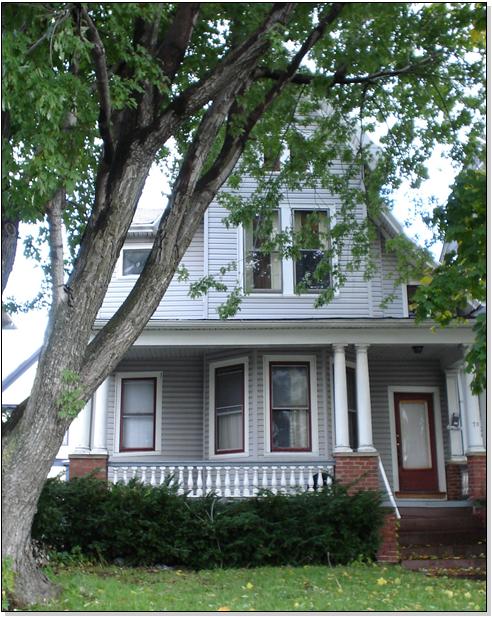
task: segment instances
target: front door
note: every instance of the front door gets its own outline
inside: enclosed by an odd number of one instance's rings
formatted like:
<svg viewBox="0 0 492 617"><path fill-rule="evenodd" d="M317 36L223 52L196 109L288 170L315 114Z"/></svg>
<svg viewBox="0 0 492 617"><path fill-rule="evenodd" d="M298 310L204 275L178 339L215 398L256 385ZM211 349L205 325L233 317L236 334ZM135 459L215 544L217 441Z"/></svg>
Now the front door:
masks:
<svg viewBox="0 0 492 617"><path fill-rule="evenodd" d="M432 394L404 393L394 393L394 402L399 479L399 492L404 493L426 493L438 491L438 479L436 455L433 398Z"/></svg>

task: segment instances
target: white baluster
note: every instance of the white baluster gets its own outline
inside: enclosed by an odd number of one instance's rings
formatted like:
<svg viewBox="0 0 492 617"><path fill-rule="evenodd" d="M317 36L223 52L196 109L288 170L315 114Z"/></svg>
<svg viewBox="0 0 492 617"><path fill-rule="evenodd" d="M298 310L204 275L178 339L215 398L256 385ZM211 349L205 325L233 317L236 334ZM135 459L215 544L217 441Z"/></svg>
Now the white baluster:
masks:
<svg viewBox="0 0 492 617"><path fill-rule="evenodd" d="M213 487L212 486L212 479L211 472L212 468L208 466L206 468L206 478L205 489L207 494L211 492Z"/></svg>
<svg viewBox="0 0 492 617"><path fill-rule="evenodd" d="M258 467L256 466L254 467L253 468L253 485L252 494L255 495L258 493L259 484L258 471Z"/></svg>
<svg viewBox="0 0 492 617"><path fill-rule="evenodd" d="M273 494L277 494L277 482L276 471L277 467L276 466L272 466L271 485L271 490Z"/></svg>
<svg viewBox="0 0 492 617"><path fill-rule="evenodd" d="M289 483L290 493L295 492L296 485L295 474L295 467L293 466L291 466L290 470L290 474Z"/></svg>
<svg viewBox="0 0 492 617"><path fill-rule="evenodd" d="M248 497L250 496L249 483L249 471L248 467L244 466L243 481L243 497Z"/></svg>
<svg viewBox="0 0 492 617"><path fill-rule="evenodd" d="M118 468L114 467L115 468L111 468L113 472L113 484L116 484L118 481Z"/></svg>
<svg viewBox="0 0 492 617"><path fill-rule="evenodd" d="M194 496L194 490L193 473L193 469L192 465L187 467L188 471L187 485L187 489L189 492L190 496Z"/></svg>
<svg viewBox="0 0 492 617"><path fill-rule="evenodd" d="M146 484L147 480L146 474L147 470L147 468L146 467L142 467L141 470L141 480L142 484Z"/></svg>
<svg viewBox="0 0 492 617"><path fill-rule="evenodd" d="M128 467L123 467L122 469L123 479L123 483L126 485L128 482Z"/></svg>
<svg viewBox="0 0 492 617"><path fill-rule="evenodd" d="M280 487L280 491L283 493L285 493L286 485L286 468L285 466L281 466L281 470Z"/></svg>
<svg viewBox="0 0 492 617"><path fill-rule="evenodd" d="M267 467L263 466L262 469L262 488L266 490L268 489L268 488Z"/></svg>
<svg viewBox="0 0 492 617"><path fill-rule="evenodd" d="M299 469L299 477L298 481L299 485L301 491L305 491L306 486L305 488L304 471L304 466L300 466Z"/></svg>
<svg viewBox="0 0 492 617"><path fill-rule="evenodd" d="M313 492L314 490L314 485L313 468L312 466L308 466L308 490L309 492Z"/></svg>
<svg viewBox="0 0 492 617"><path fill-rule="evenodd" d="M178 488L177 493L180 495L184 494L185 491L184 486L184 467L179 465L178 469L179 473L178 480Z"/></svg>
<svg viewBox="0 0 492 617"><path fill-rule="evenodd" d="M318 470L318 489L322 490L324 486L323 475L323 469L320 467Z"/></svg>
<svg viewBox="0 0 492 617"><path fill-rule="evenodd" d="M138 467L134 466L130 469L132 469L132 479L136 479L137 477L137 468Z"/></svg>
<svg viewBox="0 0 492 617"><path fill-rule="evenodd" d="M164 466L160 466L159 469L160 470L160 474L159 485L163 485L165 478L165 468Z"/></svg>
<svg viewBox="0 0 492 617"><path fill-rule="evenodd" d="M229 497L231 496L230 487L230 477L229 473L230 471L230 467L225 467L225 483L224 481L225 488L224 495L225 497Z"/></svg>
<svg viewBox="0 0 492 617"><path fill-rule="evenodd" d="M333 481L333 468L331 467L326 470L327 472L327 485L330 486L332 485Z"/></svg>
<svg viewBox="0 0 492 617"><path fill-rule="evenodd" d="M150 484L153 486L157 485L156 484L156 468L157 467L153 466L151 468L151 473Z"/></svg>
<svg viewBox="0 0 492 617"><path fill-rule="evenodd" d="M199 466L201 467L197 467L197 485L196 496L199 497L203 496L203 486L202 473L203 467Z"/></svg>
<svg viewBox="0 0 492 617"><path fill-rule="evenodd" d="M234 467L234 497L240 497L240 490L239 473L239 469L238 467Z"/></svg>
<svg viewBox="0 0 492 617"><path fill-rule="evenodd" d="M176 487L176 486L178 483L177 476L176 478L175 472L175 468L174 466L170 466L168 470L170 479L169 484L170 487Z"/></svg>
<svg viewBox="0 0 492 617"><path fill-rule="evenodd" d="M221 468L217 467L216 471L215 490L217 496L221 497L222 495L222 491L221 472Z"/></svg>

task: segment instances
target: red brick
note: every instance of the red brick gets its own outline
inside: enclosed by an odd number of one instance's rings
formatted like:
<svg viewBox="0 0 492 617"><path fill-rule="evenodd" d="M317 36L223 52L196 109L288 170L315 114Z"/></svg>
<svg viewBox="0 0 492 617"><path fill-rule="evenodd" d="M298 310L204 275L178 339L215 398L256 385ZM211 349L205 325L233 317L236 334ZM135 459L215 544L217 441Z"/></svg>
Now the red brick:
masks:
<svg viewBox="0 0 492 617"><path fill-rule="evenodd" d="M446 465L446 474L447 492L447 496L448 500L458 500L463 498L462 489L462 469L463 465L458 463L448 462Z"/></svg>
<svg viewBox="0 0 492 617"><path fill-rule="evenodd" d="M383 526L380 532L381 538L381 543L377 555L377 560L380 562L393 563L398 563L400 560L398 534L398 522L394 513L386 513Z"/></svg>
<svg viewBox="0 0 492 617"><path fill-rule="evenodd" d="M486 458L485 454L469 454L467 456L469 483L469 500L486 499Z"/></svg>
<svg viewBox="0 0 492 617"><path fill-rule="evenodd" d="M107 468L108 456L94 455L69 455L69 478L82 477L90 474L99 479L107 481Z"/></svg>
<svg viewBox="0 0 492 617"><path fill-rule="evenodd" d="M349 487L348 494L353 494L360 491L367 490L379 490L378 463L377 455L364 455L356 453L344 453L342 454L335 454L336 463L335 468L335 478L342 484Z"/></svg>

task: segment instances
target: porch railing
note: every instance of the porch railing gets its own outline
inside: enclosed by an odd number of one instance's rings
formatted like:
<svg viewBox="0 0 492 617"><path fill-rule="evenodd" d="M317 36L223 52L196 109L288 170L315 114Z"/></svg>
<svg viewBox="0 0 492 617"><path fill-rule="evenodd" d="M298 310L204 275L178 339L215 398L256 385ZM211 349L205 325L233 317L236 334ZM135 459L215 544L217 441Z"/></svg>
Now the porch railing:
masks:
<svg viewBox="0 0 492 617"><path fill-rule="evenodd" d="M178 494L187 494L192 497L199 497L212 492L221 497L249 497L257 495L260 490L267 490L275 493L286 493L291 494L304 491L313 491L331 484L334 474L334 461L323 463L310 464L298 463L287 463L283 464L265 463L230 464L210 462L172 464L168 463L144 464L133 464L111 463L108 468L108 478L112 483L122 482L126 484L132 479L136 479L143 483L158 486L166 483L176 488Z"/></svg>

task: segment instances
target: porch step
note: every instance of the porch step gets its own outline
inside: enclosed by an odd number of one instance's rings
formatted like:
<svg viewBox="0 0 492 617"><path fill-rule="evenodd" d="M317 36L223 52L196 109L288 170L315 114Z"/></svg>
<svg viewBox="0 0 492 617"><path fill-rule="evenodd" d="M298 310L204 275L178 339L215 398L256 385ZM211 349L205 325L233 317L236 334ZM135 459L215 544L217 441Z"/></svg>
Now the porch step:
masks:
<svg viewBox="0 0 492 617"><path fill-rule="evenodd" d="M415 571L421 571L431 575L443 575L456 577L479 578L486 579L486 569L487 563L485 558L470 558L468 559L460 558L454 559L416 559L404 560L400 563L404 568Z"/></svg>
<svg viewBox="0 0 492 617"><path fill-rule="evenodd" d="M421 570L430 575L442 575L475 578L484 578L486 570L486 532L480 520L474 515L471 507L455 508L439 508L405 508L401 510L402 517L400 522L399 535L400 553L402 566L411 570Z"/></svg>
<svg viewBox="0 0 492 617"><path fill-rule="evenodd" d="M462 545L454 544L449 545L443 544L425 546L419 545L400 546L400 554L402 561L417 559L437 558L444 559L469 558L484 558L486 555L486 545L484 541L483 543L467 544Z"/></svg>

